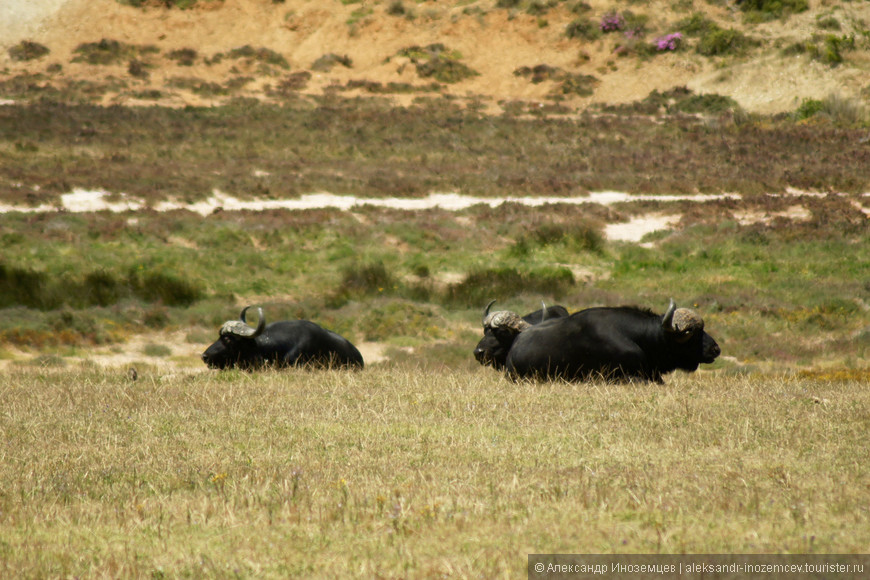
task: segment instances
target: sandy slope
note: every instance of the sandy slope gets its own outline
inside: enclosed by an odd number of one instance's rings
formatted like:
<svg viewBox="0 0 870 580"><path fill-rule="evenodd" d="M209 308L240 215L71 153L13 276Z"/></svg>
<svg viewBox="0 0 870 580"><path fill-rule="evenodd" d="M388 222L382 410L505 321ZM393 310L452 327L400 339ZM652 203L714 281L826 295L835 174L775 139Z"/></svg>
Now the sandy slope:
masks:
<svg viewBox="0 0 870 580"><path fill-rule="evenodd" d="M753 27L752 33L765 39L768 46L753 53L752 59L707 59L688 50L644 60L613 56L617 34L592 42L566 39L563 29L576 17L564 3L540 16L494 8L494 0L480 0L471 3L405 2L414 17L389 15L387 0L343 4L337 0L316 1L308 0L228 0L208 3L191 10L128 7L113 0L1 0L0 5L0 46L9 47L25 38L39 42L52 50L48 57L26 63L13 62L4 51L0 54L0 81L26 70L43 73L51 63L63 66L59 77L93 79L112 77L127 81L131 89L106 95L105 103L132 103L132 89L165 88L168 80L180 76L221 83L234 74L255 78L244 89L246 96L263 97L264 89L281 80L239 63L205 64L202 60L241 46L266 47L283 55L290 62L290 73L310 69L313 62L328 52L351 57L353 68L338 66L327 72L314 72L304 92L318 93L330 85L355 80L424 84L407 60L394 56L402 48L439 42L461 53L463 62L482 74L444 88L456 97L481 96L492 105L504 100L544 101L555 86L551 81L535 84L513 73L518 67L546 64L577 74L593 75L601 81L592 98L570 97L567 104L579 108L591 102L624 102L646 97L652 89L664 90L684 84L696 91L730 95L748 110L763 112L791 110L805 98L822 98L833 92L857 98L870 83L870 62L865 50L850 53L847 63L834 69L802 57L783 58L774 44L783 45L818 33L817 16L831 14L844 24L839 34L865 28L870 14L870 3L823 2L811 0L812 11L786 20ZM131 78L125 64L99 67L71 62L76 46L104 38L160 48L160 56L149 58L150 78L146 81ZM674 2L657 1L628 5L629 9L650 15L650 36L673 31L676 22L690 13L673 11ZM723 28L744 28L742 15L727 5L715 6L698 1L693 9L707 11ZM200 57L194 66L183 67L162 56L181 48L194 48ZM169 104L211 104L211 100L180 89L170 90ZM615 6L610 0L591 0L589 18L594 20ZM407 102L415 96L396 95L396 101ZM354 12L362 10L369 14L359 19Z"/></svg>

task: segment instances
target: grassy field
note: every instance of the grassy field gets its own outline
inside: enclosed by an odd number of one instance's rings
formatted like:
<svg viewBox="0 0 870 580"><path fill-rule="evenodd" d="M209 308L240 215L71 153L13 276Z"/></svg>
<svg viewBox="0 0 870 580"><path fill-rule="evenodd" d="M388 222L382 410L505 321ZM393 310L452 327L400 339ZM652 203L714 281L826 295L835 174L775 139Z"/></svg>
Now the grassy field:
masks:
<svg viewBox="0 0 870 580"><path fill-rule="evenodd" d="M86 367L73 370L18 369L1 375L3 452L0 464L0 572L9 577L473 577L524 577L527 553L865 552L870 544L870 481L865 466L870 399L866 379L770 376L678 375L663 386L632 384L513 384L484 369L468 373L389 368L357 372L145 374L133 382L124 375Z"/></svg>
<svg viewBox="0 0 870 580"><path fill-rule="evenodd" d="M377 102L329 102L303 109L235 105L218 109L105 109L49 103L0 107L0 201L15 204L52 203L73 187L100 188L153 203L173 197L200 201L217 188L245 198L281 198L312 191L412 197L450 189L478 195L577 195L608 187L633 193L736 192L743 197L702 203L671 200L526 208L516 204L415 212L369 207L340 210L218 211L205 217L186 211L4 213L0 222L0 575L12 577L525 577L526 554L545 552L870 552L870 481L866 472L870 329L868 181L864 127L725 114L642 116L632 111L564 118L477 115L443 102L413 110L385 110ZM473 361L483 305L495 297L501 307L531 312L544 300L573 310L596 305L635 304L663 311L670 297L699 311L724 354L700 373L670 375L664 384L514 384ZM308 317L360 343L377 343L385 356L361 372L210 373L196 357L245 303L263 305L269 320ZM652 213L678 216L677 226L644 237L644 245L607 240L605 226ZM91 359L97 351L133 354L124 364L103 366ZM143 334L152 341L128 352Z"/></svg>

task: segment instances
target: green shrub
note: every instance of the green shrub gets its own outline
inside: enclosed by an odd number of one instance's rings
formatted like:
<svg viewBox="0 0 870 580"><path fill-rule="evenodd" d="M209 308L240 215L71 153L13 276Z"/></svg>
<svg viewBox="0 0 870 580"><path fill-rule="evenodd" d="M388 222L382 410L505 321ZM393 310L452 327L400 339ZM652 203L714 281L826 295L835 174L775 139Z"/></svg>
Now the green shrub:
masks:
<svg viewBox="0 0 870 580"><path fill-rule="evenodd" d="M787 46L782 50L782 54L787 56L807 54L813 59L834 67L840 65L844 60L843 52L855 49L855 38L851 35L844 35L840 36L832 34L826 35L814 35L812 39L793 43Z"/></svg>
<svg viewBox="0 0 870 580"><path fill-rule="evenodd" d="M167 86L178 89L189 90L196 94L204 96L220 96L229 94L229 89L220 84L195 78L185 77L173 77L167 80Z"/></svg>
<svg viewBox="0 0 870 580"><path fill-rule="evenodd" d="M480 75L479 73L466 65L456 60L440 55L432 58L428 61L423 63L417 64L417 71L420 76L424 78L432 77L440 82L450 84L458 82L467 78Z"/></svg>
<svg viewBox="0 0 870 580"><path fill-rule="evenodd" d="M24 40L18 44L9 48L7 52L12 60L17 61L28 61L38 59L50 53L49 49L43 45L32 41Z"/></svg>
<svg viewBox="0 0 870 580"><path fill-rule="evenodd" d="M804 99L793 115L794 119L798 121L805 120L817 116L823 116L833 123L843 126L861 126L867 122L867 110L862 104L853 100L844 98L836 94L832 94L822 100L814 99Z"/></svg>
<svg viewBox="0 0 870 580"><path fill-rule="evenodd" d="M269 65L276 66L283 69L290 69L289 64L284 56L268 48L255 48L248 45L247 45L230 50L228 57L236 59L244 59L251 63L256 62Z"/></svg>
<svg viewBox="0 0 870 580"><path fill-rule="evenodd" d="M147 79L151 76L148 70L148 65L144 62L137 59L131 59L128 64L128 73L132 76L136 78L143 79Z"/></svg>
<svg viewBox="0 0 870 580"><path fill-rule="evenodd" d="M76 56L71 60L75 62L83 62L94 65L110 65L140 57L146 54L156 53L160 50L153 46L144 46L132 45L109 39L102 39L98 42L92 43L82 43L73 51Z"/></svg>
<svg viewBox="0 0 870 580"><path fill-rule="evenodd" d="M564 245L573 250L600 253L604 247L604 238L599 228L590 225L580 224L546 224L537 229L529 235L538 245Z"/></svg>
<svg viewBox="0 0 870 580"><path fill-rule="evenodd" d="M566 26L565 34L568 38L572 39L576 38L591 41L593 41L601 37L602 34L599 26L594 21L584 18L580 18L573 21Z"/></svg>
<svg viewBox="0 0 870 580"><path fill-rule="evenodd" d="M410 337L428 339L440 339L445 337L444 324L433 307L404 300L388 299L390 300L379 300L366 304L358 318L357 323L363 334L364 340L384 341L399 337Z"/></svg>
<svg viewBox="0 0 870 580"><path fill-rule="evenodd" d="M127 279L136 296L147 302L159 302L168 306L188 306L200 299L203 295L202 291L190 282L173 273L145 271L147 272L131 270Z"/></svg>
<svg viewBox="0 0 870 580"><path fill-rule="evenodd" d="M0 263L0 307L5 308L16 306L25 306L33 308L50 309L59 306L59 297L51 297L48 291L48 278L44 273L36 272L20 268L10 267Z"/></svg>
<svg viewBox="0 0 870 580"><path fill-rule="evenodd" d="M740 53L752 44L751 40L739 31L732 29L722 29L717 27L710 30L700 38L697 48L697 52L705 56L720 56Z"/></svg>
<svg viewBox="0 0 870 580"><path fill-rule="evenodd" d="M528 271L519 271L513 268L497 268L480 270L467 274L463 281L448 287L445 297L446 302L471 307L484 304L495 297L505 299L525 293L532 293L557 299L565 295L575 284L574 275L566 268L545 268Z"/></svg>
<svg viewBox="0 0 870 580"><path fill-rule="evenodd" d="M192 66L197 58L198 54L196 50L189 48L184 48L171 51L167 54L167 58L175 61L182 66Z"/></svg>
<svg viewBox="0 0 870 580"><path fill-rule="evenodd" d="M805 12L809 7L808 0L738 0L738 5L743 12L751 15L756 14L762 19L769 19L785 17L791 14Z"/></svg>
<svg viewBox="0 0 870 580"><path fill-rule="evenodd" d="M730 97L716 94L705 94L703 95L692 95L674 104L669 110L687 113L718 113L737 110L740 108L736 101Z"/></svg>
<svg viewBox="0 0 870 580"><path fill-rule="evenodd" d="M816 99L804 99L794 114L794 118L799 121L812 117L824 109L823 101Z"/></svg>
<svg viewBox="0 0 870 580"><path fill-rule="evenodd" d="M849 50L853 50L855 46L855 41L853 36L839 36L831 34L825 36L820 45L816 44L811 45L809 51L813 58L825 64L832 66L836 66L842 63L844 59L843 52Z"/></svg>
<svg viewBox="0 0 870 580"><path fill-rule="evenodd" d="M636 36L642 36L646 33L649 20L649 16L645 14L638 14L630 10L626 10L621 13L621 15L624 20L624 29L628 32Z"/></svg>
<svg viewBox="0 0 870 580"><path fill-rule="evenodd" d="M313 62L310 68L315 71L322 72L326 72L331 71L334 66L339 65L343 66L346 68L352 68L352 60L346 55L342 56L331 53L323 55Z"/></svg>
<svg viewBox="0 0 870 580"><path fill-rule="evenodd" d="M82 294L91 305L106 306L116 304L123 295L125 290L124 285L118 279L108 272L100 270L87 274L84 280L82 290Z"/></svg>
<svg viewBox="0 0 870 580"><path fill-rule="evenodd" d="M680 31L685 35L691 37L700 37L719 28L716 23L708 18L702 13L696 12L690 16L681 20L676 23L675 28Z"/></svg>
<svg viewBox="0 0 870 580"><path fill-rule="evenodd" d="M567 74L563 76L560 84L553 92L552 96L567 95L589 96L593 94L595 88L600 81L595 76L583 74Z"/></svg>
<svg viewBox="0 0 870 580"><path fill-rule="evenodd" d="M51 310L66 306L74 307L111 306L129 298L139 299L146 302L159 302L171 306L188 306L202 297L202 291L189 282L171 274L156 272L139 273L131 271L125 278L108 271L99 270L88 273L80 280L68 276L52 277L47 274L19 268L13 268L0 264L0 308L18 306L24 306L41 310Z"/></svg>
<svg viewBox="0 0 870 580"><path fill-rule="evenodd" d="M377 263L347 268L343 271L342 278L338 291L340 295L351 297L359 297L386 293L390 293L397 285L396 279L381 262Z"/></svg>
<svg viewBox="0 0 870 580"><path fill-rule="evenodd" d="M200 0L159 0L159 3L166 8L177 8L183 10L189 9L197 5ZM118 0L119 3L139 8L142 7L153 5L154 0ZM202 0L206 2L213 2L222 1L224 0Z"/></svg>
<svg viewBox="0 0 870 580"><path fill-rule="evenodd" d="M831 16L825 17L819 16L817 19L816 24L818 28L826 30L833 30L837 31L841 30L841 26L840 22L836 18Z"/></svg>
<svg viewBox="0 0 870 580"><path fill-rule="evenodd" d="M520 76L529 79L534 85L549 80L557 79L564 75L564 71L557 67L553 67L545 64L541 64L533 67L524 66L514 70L513 75Z"/></svg>
<svg viewBox="0 0 870 580"><path fill-rule="evenodd" d="M394 16L403 16L407 14L407 10L402 0L392 0L386 9L386 14Z"/></svg>
<svg viewBox="0 0 870 580"><path fill-rule="evenodd" d="M451 84L480 74L461 62L461 56L458 52L448 50L444 44L434 43L424 47L413 46L400 50L396 55L408 58L415 64L417 72L423 78L433 78L440 82Z"/></svg>

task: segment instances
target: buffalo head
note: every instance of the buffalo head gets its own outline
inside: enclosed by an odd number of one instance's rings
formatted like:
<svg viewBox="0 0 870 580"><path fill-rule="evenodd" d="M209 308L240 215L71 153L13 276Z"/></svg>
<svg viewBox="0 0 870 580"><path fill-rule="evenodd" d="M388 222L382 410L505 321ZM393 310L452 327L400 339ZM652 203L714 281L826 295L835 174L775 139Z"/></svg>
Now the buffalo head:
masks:
<svg viewBox="0 0 870 580"><path fill-rule="evenodd" d="M474 355L480 364L493 366L498 369L502 368L504 364L513 341L520 332L532 325L529 321L510 311L498 311L490 313L491 306L495 303L494 299L486 306L483 316L482 323L484 331L484 336L474 350ZM542 310L541 319L547 317L547 311L546 307Z"/></svg>
<svg viewBox="0 0 870 580"><path fill-rule="evenodd" d="M677 308L672 298L668 308L662 319L662 328L665 334L674 344L675 349L687 348L698 352L697 358L699 363L709 364L714 362L721 352L720 348L714 339L704 331L704 321L698 312L687 308Z"/></svg>
<svg viewBox="0 0 870 580"><path fill-rule="evenodd" d="M247 306L241 311L239 320L225 322L219 331L219 339L207 348L201 356L202 360L211 368L223 369L235 366L246 367L256 364L261 358L256 340L263 332L266 327L266 321L262 308L257 307L258 323L256 327L249 326L246 321L246 312L251 307Z"/></svg>

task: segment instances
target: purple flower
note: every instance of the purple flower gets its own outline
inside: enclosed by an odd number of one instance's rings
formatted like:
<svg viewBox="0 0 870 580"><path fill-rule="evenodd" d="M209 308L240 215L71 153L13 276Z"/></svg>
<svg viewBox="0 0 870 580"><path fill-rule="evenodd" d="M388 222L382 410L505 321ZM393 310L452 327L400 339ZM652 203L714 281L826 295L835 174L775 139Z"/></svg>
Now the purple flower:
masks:
<svg viewBox="0 0 870 580"><path fill-rule="evenodd" d="M603 16L599 26L603 32L610 32L620 30L624 27L624 20L621 15L615 12L608 13Z"/></svg>
<svg viewBox="0 0 870 580"><path fill-rule="evenodd" d="M682 34L679 32L675 32L655 39L654 44L657 51L674 51L678 49L682 40Z"/></svg>

